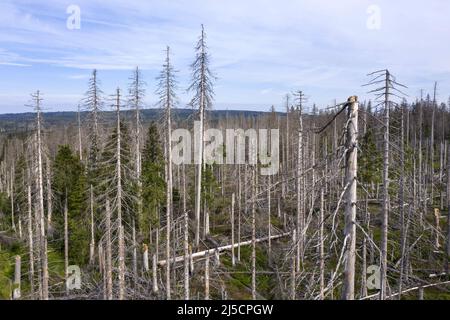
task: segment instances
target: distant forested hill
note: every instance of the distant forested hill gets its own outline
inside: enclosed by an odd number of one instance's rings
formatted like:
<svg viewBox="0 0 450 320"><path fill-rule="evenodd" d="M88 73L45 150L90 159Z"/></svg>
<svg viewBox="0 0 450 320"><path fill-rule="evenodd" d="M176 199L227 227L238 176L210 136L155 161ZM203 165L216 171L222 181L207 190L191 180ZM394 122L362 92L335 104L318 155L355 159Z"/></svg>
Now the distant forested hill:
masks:
<svg viewBox="0 0 450 320"><path fill-rule="evenodd" d="M5 133L10 133L25 132L34 128L36 117L35 113L27 112L28 113L6 114L0 114L0 132ZM43 113L44 126L48 128L51 127L57 127L71 125L75 125L77 120L77 112L67 111L62 112L49 112ZM214 110L209 112L209 118L213 121L226 116L235 117L243 116L248 117L257 116L266 112L228 110ZM145 109L141 111L141 118L145 124L152 120L158 120L161 115L161 111L158 109ZM189 109L175 109L173 112L175 120L186 120L195 113L195 110ZM114 111L104 111L102 120L106 123L111 123L114 119ZM127 110L122 112L125 118L132 118L134 113L132 110ZM82 122L87 116L88 112L81 112L80 115Z"/></svg>

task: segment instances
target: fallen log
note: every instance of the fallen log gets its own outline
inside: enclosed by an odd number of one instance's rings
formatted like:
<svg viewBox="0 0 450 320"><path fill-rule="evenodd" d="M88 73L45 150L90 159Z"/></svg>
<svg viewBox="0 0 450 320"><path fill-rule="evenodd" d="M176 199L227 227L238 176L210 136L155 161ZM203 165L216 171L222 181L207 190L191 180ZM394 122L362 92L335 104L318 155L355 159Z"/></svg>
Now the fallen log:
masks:
<svg viewBox="0 0 450 320"><path fill-rule="evenodd" d="M197 252L192 254L192 259L198 258L206 256L206 254L215 254L213 253L218 252L220 253L224 251L231 250L233 247L236 248L239 246L242 246L249 245L253 242L250 240L246 241L245 241L238 243L233 244L235 245L227 245L206 250ZM257 239L256 238L256 243L267 241L269 240L269 238L272 240L280 238L287 236L291 234L292 233L288 232L286 233L281 234L277 235L274 235L270 237L265 237ZM184 256L178 256L176 257L168 260L172 263L175 262L175 263L184 261ZM167 260L161 260L156 263L160 266L164 266L167 262Z"/></svg>

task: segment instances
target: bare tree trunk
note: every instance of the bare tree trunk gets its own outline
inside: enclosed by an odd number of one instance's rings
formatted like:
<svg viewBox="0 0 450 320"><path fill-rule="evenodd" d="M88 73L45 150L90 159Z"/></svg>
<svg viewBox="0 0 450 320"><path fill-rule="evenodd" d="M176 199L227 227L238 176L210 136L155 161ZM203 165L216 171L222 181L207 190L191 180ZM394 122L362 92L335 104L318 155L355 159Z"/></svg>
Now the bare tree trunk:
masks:
<svg viewBox="0 0 450 320"><path fill-rule="evenodd" d="M140 78L141 73L138 67L135 70L133 80L131 92L132 92L132 100L134 105L135 117L135 167L137 186L137 214L140 219L143 213L142 184L141 176L142 168L141 141L141 129L140 110L142 101L144 90L141 88L142 82Z"/></svg>
<svg viewBox="0 0 450 320"><path fill-rule="evenodd" d="M137 256L137 252L136 233L135 222L133 219L132 228L132 242L133 252L132 250L133 256L132 255L133 261L133 273L134 289L137 290L138 276Z"/></svg>
<svg viewBox="0 0 450 320"><path fill-rule="evenodd" d="M320 296L320 300L324 300L324 278L325 266L324 262L325 258L324 251L324 191L323 186L320 191L320 204L319 227L319 274Z"/></svg>
<svg viewBox="0 0 450 320"><path fill-rule="evenodd" d="M123 300L125 297L125 243L123 226L122 219L122 201L123 197L122 192L122 165L121 142L121 137L120 114L120 89L116 89L116 101L117 123L116 159L117 189L117 209L118 231L118 257L119 263L118 278L119 300Z"/></svg>
<svg viewBox="0 0 450 320"><path fill-rule="evenodd" d="M316 153L316 138L315 133L314 134L315 129L316 107L314 104L313 109L313 115L312 122L311 127L312 125L311 136L311 153L310 157L311 161L311 176L312 184L310 194L311 192L311 208L314 208L315 196L315 191L316 175L315 171Z"/></svg>
<svg viewBox="0 0 450 320"><path fill-rule="evenodd" d="M30 291L31 299L34 299L34 290L35 292L34 283L34 254L33 233L33 229L32 210L31 187L30 183L29 185L28 183L28 192L27 196L28 202L28 234L29 256L29 273ZM31 179L31 177L28 178Z"/></svg>
<svg viewBox="0 0 450 320"><path fill-rule="evenodd" d="M439 185L442 186L442 187L439 193L440 205L440 210L443 211L444 209L444 196L445 192L443 186L444 182L443 181L443 177L445 157L445 145L443 141L441 141L440 144L440 151L439 156L440 154L439 160L440 158L439 165ZM444 117L444 114L440 116ZM443 140L444 138L444 134L442 138Z"/></svg>
<svg viewBox="0 0 450 320"><path fill-rule="evenodd" d="M209 235L210 231L209 211L206 200L203 200L203 207L204 217L203 238L201 239L205 240L207 235Z"/></svg>
<svg viewBox="0 0 450 320"><path fill-rule="evenodd" d="M241 242L241 221L242 201L242 193L241 174L241 167L238 163L238 221L237 234L237 238L238 244ZM237 261L239 261L240 263L241 257L241 249L239 244L237 248Z"/></svg>
<svg viewBox="0 0 450 320"><path fill-rule="evenodd" d="M119 282L119 300L124 300L125 298L125 252L124 233L124 229L123 225L120 224L118 228L119 247L118 255L119 257Z"/></svg>
<svg viewBox="0 0 450 320"><path fill-rule="evenodd" d="M435 227L434 233L435 237L434 245L436 250L439 250L440 247L439 236L441 232L440 223L440 211L438 208L434 208Z"/></svg>
<svg viewBox="0 0 450 320"><path fill-rule="evenodd" d="M189 300L190 296L189 279L189 245L189 223L188 219L189 219L187 211L185 207L183 212L184 218L184 239L183 243L184 247L184 298L185 300Z"/></svg>
<svg viewBox="0 0 450 320"><path fill-rule="evenodd" d="M38 283L38 295L40 300L44 299L43 298L43 287L42 274L43 276L42 268L43 264L42 259L42 255L41 248L42 250L41 223L41 218L39 200L38 185L39 187L38 163L37 140L37 134L35 134L34 139L34 152L33 159L34 177L36 189L36 196L34 200L34 219L35 223L34 232L34 236L36 240L37 245L35 247L37 260L36 263L36 271Z"/></svg>
<svg viewBox="0 0 450 320"><path fill-rule="evenodd" d="M435 129L435 125L436 103L436 98L437 82L435 82L434 85L434 90L432 106L431 132L430 143L430 181L431 193L430 191L431 206L434 206L434 155Z"/></svg>
<svg viewBox="0 0 450 320"><path fill-rule="evenodd" d="M21 257L18 255L16 255L15 258L15 265L14 282L13 299L20 299L21 297Z"/></svg>
<svg viewBox="0 0 450 320"><path fill-rule="evenodd" d="M205 295L204 299L207 300L211 299L210 298L209 294L210 296L209 277L209 263L210 257L209 259L209 255L207 252L205 262Z"/></svg>
<svg viewBox="0 0 450 320"><path fill-rule="evenodd" d="M283 164L284 172L284 177L283 181L287 180L289 168L290 154L290 149L289 147L290 139L289 112L289 95L286 95L286 136L285 149L286 147L285 155L286 153L285 163ZM283 184L283 199L287 191L288 188L285 182Z"/></svg>
<svg viewBox="0 0 450 320"><path fill-rule="evenodd" d="M383 172L382 176L383 182L383 193L382 216L381 244L380 271L380 300L384 300L386 297L387 275L387 256L388 234L389 201L389 129L390 107L389 97L390 79L390 75L388 71L386 71L385 90L385 98L384 131Z"/></svg>
<svg viewBox="0 0 450 320"><path fill-rule="evenodd" d="M189 246L189 259L190 273L192 274L194 271L194 263L193 259L192 246Z"/></svg>
<svg viewBox="0 0 450 320"><path fill-rule="evenodd" d="M447 255L446 264L446 273L449 274L450 272L450 144L448 144L447 153L448 153L447 168L447 207L448 205L447 212L447 226L446 257Z"/></svg>
<svg viewBox="0 0 450 320"><path fill-rule="evenodd" d="M268 244L268 258L270 262L271 260L272 247L271 238L271 178L270 174L267 178L268 183L267 196L268 208L267 212L268 218L268 239L269 237Z"/></svg>
<svg viewBox="0 0 450 320"><path fill-rule="evenodd" d="M233 192L232 196L231 205L231 236L232 252L231 250L232 265L234 268L235 264L235 260L234 243L235 241L234 236L235 238L234 231L235 227L234 226L234 215L235 199L235 195Z"/></svg>
<svg viewBox="0 0 450 320"><path fill-rule="evenodd" d="M99 269L101 273L103 280L103 299L106 300L108 299L107 293L108 291L107 281L106 262L106 255L103 249L102 242L98 242L98 261Z"/></svg>
<svg viewBox="0 0 450 320"><path fill-rule="evenodd" d="M172 216L172 228L171 247L172 245L171 253L172 259L176 256L177 250L177 246L179 237L176 231L180 231L179 230L178 224L179 226L179 220L174 220ZM172 260L171 275L172 281L171 279L171 284L176 284L177 282L177 271L176 267L175 260Z"/></svg>
<svg viewBox="0 0 450 320"><path fill-rule="evenodd" d="M10 173L10 193L11 211L11 223L12 229L15 233L16 230L15 219L14 210L15 212L14 199L14 170L15 172L14 165L14 161L13 161Z"/></svg>
<svg viewBox="0 0 450 320"><path fill-rule="evenodd" d="M171 254L170 250L171 232L171 221L173 212L172 205L172 193L173 185L172 172L172 168L171 123L171 116L172 98L170 94L170 84L167 82L170 80L169 69L169 47L167 47L167 55L166 59L167 63L166 72L166 96L165 100L166 134L166 168L167 172L166 181L167 185L166 196L166 259L169 260ZM166 266L166 295L168 300L172 299L171 298L171 294L170 265L169 262Z"/></svg>
<svg viewBox="0 0 450 320"><path fill-rule="evenodd" d="M35 96L37 116L37 158L38 196L39 213L40 221L40 235L41 241L40 246L42 269L42 297L44 300L48 300L49 293L48 292L48 283L49 279L48 270L47 242L46 232L45 228L44 209L43 175L42 152L41 124L41 109L40 104L41 100L39 91L38 90Z"/></svg>
<svg viewBox="0 0 450 320"><path fill-rule="evenodd" d="M400 301L402 290L403 280L405 263L404 258L406 254L406 230L405 223L404 200L404 174L405 176L404 168L405 164L404 147L404 110L405 106L401 105L400 107L401 109L400 142L400 164L399 199L400 221L400 233L401 238L400 242L401 248L401 260L400 264L399 287L399 293L398 297Z"/></svg>
<svg viewBox="0 0 450 320"><path fill-rule="evenodd" d="M252 214L251 218L252 228L252 247L251 258L252 278L252 299L256 301L256 195L256 178L257 170L256 165L253 167L252 186Z"/></svg>
<svg viewBox="0 0 450 320"><path fill-rule="evenodd" d="M91 183L90 188L90 227L91 235L90 233L91 238L90 243L90 264L94 264L95 247L94 218L94 199L93 186Z"/></svg>
<svg viewBox="0 0 450 320"><path fill-rule="evenodd" d="M157 258L156 254L153 254L152 259L152 265L153 287L153 292L156 293L159 291L157 277Z"/></svg>
<svg viewBox="0 0 450 320"><path fill-rule="evenodd" d="M144 272L148 272L149 270L149 263L148 248L147 244L144 243L143 246L143 262Z"/></svg>
<svg viewBox="0 0 450 320"><path fill-rule="evenodd" d="M355 97L350 97L348 101L348 114L346 148L346 185L348 185L345 213L345 227L344 234L347 241L345 252L345 262L343 299L348 300L354 300L355 272L356 242L356 220L357 190L357 154L358 120L358 103Z"/></svg>
<svg viewBox="0 0 450 320"><path fill-rule="evenodd" d="M158 227L156 228L156 232L155 249L155 253L158 260L159 258L159 243L160 227L158 223Z"/></svg>
<svg viewBox="0 0 450 320"><path fill-rule="evenodd" d="M298 93L298 110L297 110L299 118L298 138L297 161L296 181L297 201L296 216L297 232L297 243L296 254L297 258L296 265L296 271L299 272L302 263L302 259L304 247L304 214L303 210L304 206L304 197L302 197L302 192L304 180L303 173L303 166L304 162L303 155L304 154L303 147L303 101L304 97L302 92L300 90Z"/></svg>
<svg viewBox="0 0 450 320"><path fill-rule="evenodd" d="M365 236L363 240L362 256L361 275L361 291L360 296L363 297L367 296L367 248L367 240Z"/></svg>
<svg viewBox="0 0 450 320"><path fill-rule="evenodd" d="M50 172L51 168L50 164L50 160L47 156L46 159L46 174L47 194L47 218L48 228L51 228L52 216L52 195L51 178L51 174Z"/></svg>
<svg viewBox="0 0 450 320"><path fill-rule="evenodd" d="M182 188L183 212L187 212L187 204L186 183L186 177L185 168L185 164L182 164Z"/></svg>
<svg viewBox="0 0 450 320"><path fill-rule="evenodd" d="M22 220L19 214L18 221L18 225L19 239L22 239L23 234L22 233L22 222L21 222Z"/></svg>
<svg viewBox="0 0 450 320"><path fill-rule="evenodd" d="M423 180L423 156L422 152L423 136L423 106L422 91L421 93L421 98L419 106L419 181L418 188L419 202L420 206L422 204L423 194L422 190L423 184L422 186ZM422 227L423 225L423 217L422 210L423 209L419 208L419 217L420 215L419 223L420 221L419 226Z"/></svg>
<svg viewBox="0 0 450 320"><path fill-rule="evenodd" d="M106 276L107 300L113 300L113 296L112 289L113 291L112 268L112 250L111 227L111 212L109 198L106 201Z"/></svg>
<svg viewBox="0 0 450 320"><path fill-rule="evenodd" d="M362 246L362 255L361 276L361 291L360 296L363 297L367 296L367 237L368 236L364 235ZM368 191L365 193L364 216L364 224L366 227L368 231L370 226L368 212L368 198L369 196Z"/></svg>
<svg viewBox="0 0 450 320"><path fill-rule="evenodd" d="M295 300L296 298L296 266L297 259L295 254L292 254L291 276L291 300ZM294 251L297 246L297 231L294 227L292 234L292 240Z"/></svg>
<svg viewBox="0 0 450 320"><path fill-rule="evenodd" d="M69 295L69 289L67 283L68 279L69 253L69 244L68 223L68 216L67 189L65 194L64 211L64 263L65 275L66 291L66 295Z"/></svg>

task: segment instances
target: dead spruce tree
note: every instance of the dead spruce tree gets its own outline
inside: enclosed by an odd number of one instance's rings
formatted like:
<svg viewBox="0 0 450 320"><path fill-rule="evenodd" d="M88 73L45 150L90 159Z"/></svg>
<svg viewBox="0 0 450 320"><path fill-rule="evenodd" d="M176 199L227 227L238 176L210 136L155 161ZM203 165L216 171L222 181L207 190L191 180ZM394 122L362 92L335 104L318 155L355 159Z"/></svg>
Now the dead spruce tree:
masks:
<svg viewBox="0 0 450 320"><path fill-rule="evenodd" d="M447 229L446 254L446 258L447 258L445 267L447 275L448 274L450 273L450 145L448 142L447 144L447 151L448 155L447 164L447 209Z"/></svg>
<svg viewBox="0 0 450 320"><path fill-rule="evenodd" d="M89 112L88 123L89 146L88 159L88 168L91 174L95 176L96 171L98 168L99 157L101 149L100 132L100 115L103 108L103 93L100 88L100 83L97 76L97 70L94 69L88 84L88 89L83 100L84 109Z"/></svg>
<svg viewBox="0 0 450 320"><path fill-rule="evenodd" d="M103 247L107 248L111 245L114 256L112 260L117 261L117 278L116 286L117 290L114 295L121 300L127 298L129 293L126 275L130 274L134 276L131 272L127 273L126 258L128 252L127 241L128 235L132 233L132 225L135 218L135 211L137 200L133 192L136 187L136 183L132 161L131 140L127 125L122 120L120 111L122 106L120 89L117 89L115 95L112 96L112 106L115 110L115 121L112 134L107 139L101 159L101 169L99 179L101 183L98 188L101 192L101 202L105 203L106 200L110 200L110 211L112 219L110 232L113 240L118 240L113 244L106 243Z"/></svg>
<svg viewBox="0 0 450 320"><path fill-rule="evenodd" d="M165 62L158 78L158 86L156 93L159 98L159 107L163 110L164 118L165 153L166 173L166 260L169 261L171 257L171 240L173 208L173 199L172 192L173 188L172 167L172 135L171 111L175 105L177 100L175 92L176 86L175 72L170 60L170 48L166 47L166 53ZM170 263L166 263L166 295L167 299L171 299L171 274ZM189 275L185 273L185 298L189 299L189 281L188 279ZM188 226L185 220L185 230ZM186 219L187 212L184 213ZM188 233L186 229L184 233Z"/></svg>
<svg viewBox="0 0 450 320"><path fill-rule="evenodd" d="M36 222L39 232L39 237L40 241L39 246L41 270L40 294L41 299L45 300L49 300L49 282L48 263L47 240L45 217L44 204L43 166L43 156L42 125L42 119L41 108L42 98L38 90L32 97L36 114L36 132L35 147L36 161L34 170L36 179L37 196L36 205L37 203L36 211L39 218Z"/></svg>
<svg viewBox="0 0 450 320"><path fill-rule="evenodd" d="M189 91L194 93L194 96L190 102L190 104L193 108L197 107L199 111L199 123L198 132L199 136L195 138L195 152L194 156L197 166L196 172L195 205L195 221L196 225L195 232L195 246L198 247L200 242L200 214L202 202L201 200L202 186L202 176L204 156L204 141L205 111L210 108L211 108L214 94L213 85L214 77L209 67L210 61L210 57L207 51L206 36L203 25L202 25L201 35L195 48L196 54L195 61L191 64L192 72L192 77L191 84L188 89Z"/></svg>
<svg viewBox="0 0 450 320"><path fill-rule="evenodd" d="M354 96L349 98L347 106L348 110L348 120L346 126L346 179L346 185L348 185L346 193L345 223L344 232L344 243L346 243L345 256L344 289L342 297L346 300L353 300L355 288L355 271L356 249L356 217L357 195L357 157L358 147L357 143L358 139L358 104L357 97Z"/></svg>
<svg viewBox="0 0 450 320"><path fill-rule="evenodd" d="M120 89L116 89L116 110L117 114L116 141L116 173L117 177L116 192L117 192L116 199L117 216L118 236L118 258L119 262L118 271L118 282L119 292L118 296L119 300L123 300L125 296L125 238L122 211L123 194L122 183L122 142L121 127L120 110L121 104L120 97Z"/></svg>
<svg viewBox="0 0 450 320"><path fill-rule="evenodd" d="M396 104L391 100L392 96L399 96L398 93L403 94L397 87L406 87L403 85L398 83L387 69L374 72L369 74L372 78L367 85L371 86L375 85L380 86L370 91L370 93L374 93L379 104L377 105L382 105L384 109L383 124L383 162L382 185L382 192L383 196L382 203L382 215L381 238L380 251L381 249L380 266L380 299L382 300L386 299L387 282L388 256L388 230L390 205L389 192L389 184L390 151L390 114L391 106Z"/></svg>
<svg viewBox="0 0 450 320"><path fill-rule="evenodd" d="M82 101L83 107L88 113L87 121L88 131L88 149L87 166L89 189L90 198L89 199L90 203L91 227L90 252L90 262L94 263L95 245L95 231L96 227L94 226L96 213L98 204L99 189L98 191L99 184L100 156L102 149L100 126L100 118L103 107L103 93L100 87L100 82L97 76L97 70L94 69L88 83L88 88Z"/></svg>
<svg viewBox="0 0 450 320"><path fill-rule="evenodd" d="M128 90L128 105L134 112L134 157L135 171L137 186L137 215L141 221L142 219L143 210L142 187L142 178L141 180L142 170L142 130L141 111L144 107L145 89L146 84L141 71L137 66L130 78L130 82Z"/></svg>
<svg viewBox="0 0 450 320"><path fill-rule="evenodd" d="M303 146L304 142L303 135L303 117L305 98L303 91L297 91L294 96L296 100L298 117L298 135L297 162L296 181L297 203L296 211L297 245L296 254L297 258L296 265L296 271L300 272L300 267L303 262L304 240L305 219L303 210L305 201L303 192L304 174L303 170L304 160L303 158L304 154Z"/></svg>

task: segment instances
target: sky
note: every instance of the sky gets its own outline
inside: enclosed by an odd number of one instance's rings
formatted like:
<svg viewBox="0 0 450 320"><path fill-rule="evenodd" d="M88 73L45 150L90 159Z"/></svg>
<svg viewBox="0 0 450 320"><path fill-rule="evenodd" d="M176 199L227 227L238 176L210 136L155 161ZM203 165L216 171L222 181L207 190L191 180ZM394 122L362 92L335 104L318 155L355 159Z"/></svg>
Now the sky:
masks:
<svg viewBox="0 0 450 320"><path fill-rule="evenodd" d="M126 90L133 68L140 66L147 85L146 107L154 107L156 78L162 67L166 45L171 47L173 63L178 73L180 107L184 107L192 95L185 90L189 85L191 72L190 65L195 57L194 46L200 34L201 24L205 26L212 70L216 76L214 108L268 111L271 105L283 111L285 95L300 89L307 95L309 107L315 102L320 108L332 105L334 100L340 102L352 95L360 95L360 100L372 98L367 88L360 86L369 80L367 74L372 71L388 68L398 81L408 86L406 92L411 100L420 95L420 88L431 93L434 81L438 81L438 101L447 101L450 93L450 0L399 0L395 1L379 0L301 0L78 0L0 0L0 113L29 112L30 93L40 90L43 94L45 111L75 110L87 88L87 82L92 70L96 67L106 99L118 87ZM79 9L79 17L73 9Z"/></svg>

